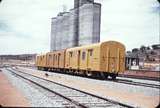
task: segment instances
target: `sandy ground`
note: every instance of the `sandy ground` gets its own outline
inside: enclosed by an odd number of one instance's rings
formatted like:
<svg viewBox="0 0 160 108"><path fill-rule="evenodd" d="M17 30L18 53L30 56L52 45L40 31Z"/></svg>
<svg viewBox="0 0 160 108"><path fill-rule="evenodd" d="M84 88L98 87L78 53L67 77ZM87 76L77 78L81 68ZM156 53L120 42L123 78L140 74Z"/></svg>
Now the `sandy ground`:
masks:
<svg viewBox="0 0 160 108"><path fill-rule="evenodd" d="M0 104L1 106L10 107L29 107L30 105L28 101L23 95L24 94L22 94L13 86L11 84L8 80L6 76L1 72L0 73Z"/></svg>

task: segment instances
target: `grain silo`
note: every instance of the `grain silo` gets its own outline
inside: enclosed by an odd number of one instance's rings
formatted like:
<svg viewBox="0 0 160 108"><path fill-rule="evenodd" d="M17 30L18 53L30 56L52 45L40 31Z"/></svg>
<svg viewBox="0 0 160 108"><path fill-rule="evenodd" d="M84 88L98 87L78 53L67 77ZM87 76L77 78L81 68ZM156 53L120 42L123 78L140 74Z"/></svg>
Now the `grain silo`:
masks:
<svg viewBox="0 0 160 108"><path fill-rule="evenodd" d="M97 3L90 3L82 5L79 9L79 41L79 45L84 45L94 43L98 43L100 40L100 23L101 19L100 21L101 11L101 5Z"/></svg>
<svg viewBox="0 0 160 108"><path fill-rule="evenodd" d="M69 21L70 16L69 12L65 12L63 15L62 21L62 25L61 32L62 33L61 36L61 49L64 49L68 47L70 45L68 45L69 31L69 24L70 26Z"/></svg>
<svg viewBox="0 0 160 108"><path fill-rule="evenodd" d="M56 50L56 42L55 44L56 38L56 34L57 32L56 31L57 27L56 29L57 23L57 18L52 18L51 29L51 38L50 45L51 51Z"/></svg>

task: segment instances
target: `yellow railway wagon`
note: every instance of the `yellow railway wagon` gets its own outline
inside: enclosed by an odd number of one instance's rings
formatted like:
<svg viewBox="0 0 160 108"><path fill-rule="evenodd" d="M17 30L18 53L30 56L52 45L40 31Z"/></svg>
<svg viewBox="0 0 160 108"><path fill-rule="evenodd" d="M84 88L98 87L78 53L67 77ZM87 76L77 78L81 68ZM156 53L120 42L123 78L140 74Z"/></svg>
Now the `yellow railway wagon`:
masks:
<svg viewBox="0 0 160 108"><path fill-rule="evenodd" d="M115 78L118 73L124 71L125 67L124 60L125 62L125 46L122 44L118 42L114 41L107 41L109 42L104 42L96 44L88 45L80 47L71 48L66 50L66 57L65 68L75 71L74 70L81 72L79 73L85 73L89 76L95 74L97 75L97 73L101 75L101 76L108 77L109 74L112 78Z"/></svg>
<svg viewBox="0 0 160 108"><path fill-rule="evenodd" d="M59 50L61 51L56 51L47 53L47 66L50 70L51 69L57 68L64 69L65 61L65 50Z"/></svg>
<svg viewBox="0 0 160 108"><path fill-rule="evenodd" d="M54 60L55 62L54 58L55 60L54 56L55 56L54 52L48 52L46 55L47 62L46 65L47 68L53 68L54 66Z"/></svg>
<svg viewBox="0 0 160 108"><path fill-rule="evenodd" d="M40 59L40 55L37 55L36 58L36 63L35 63L37 67L40 67L40 61L39 63Z"/></svg>
<svg viewBox="0 0 160 108"><path fill-rule="evenodd" d="M98 59L100 55L98 51L99 51L100 47L100 44L91 44L93 45L89 45L80 47L71 48L66 50L66 57L65 68L70 69L86 70L93 70L98 71L99 69L99 59Z"/></svg>
<svg viewBox="0 0 160 108"><path fill-rule="evenodd" d="M39 69L41 69L45 70L46 66L46 55L44 54L42 55L38 55L37 58L37 65Z"/></svg>
<svg viewBox="0 0 160 108"><path fill-rule="evenodd" d="M36 65L38 68L42 66L41 63L41 55L37 55L36 58Z"/></svg>
<svg viewBox="0 0 160 108"><path fill-rule="evenodd" d="M101 44L100 57L100 71L113 73L124 72L125 70L125 46L122 44L118 42L112 41L108 41L110 42L105 42Z"/></svg>
<svg viewBox="0 0 160 108"><path fill-rule="evenodd" d="M47 63L46 59L46 55L42 55L41 58L41 63L42 67L46 67L46 61Z"/></svg>

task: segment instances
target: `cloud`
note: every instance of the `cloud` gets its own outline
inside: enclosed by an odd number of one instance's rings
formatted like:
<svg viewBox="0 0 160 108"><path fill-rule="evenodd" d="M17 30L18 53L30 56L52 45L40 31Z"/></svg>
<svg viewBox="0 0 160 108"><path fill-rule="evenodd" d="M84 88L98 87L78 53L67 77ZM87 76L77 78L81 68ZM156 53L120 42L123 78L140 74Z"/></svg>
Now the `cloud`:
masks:
<svg viewBox="0 0 160 108"><path fill-rule="evenodd" d="M154 2L156 3L153 3L151 9L152 7L151 13L158 13L160 10L160 4L158 2Z"/></svg>
<svg viewBox="0 0 160 108"><path fill-rule="evenodd" d="M9 30L9 26L5 23L2 21L0 21L0 31L8 31Z"/></svg>
<svg viewBox="0 0 160 108"><path fill-rule="evenodd" d="M111 0L107 1L103 1L103 3L106 6L102 5L102 15L101 34L101 41L112 40L116 40L121 42L124 43L127 49L127 50L131 50L132 48L141 46L142 44L145 45L150 45L155 43L159 43L159 28L160 30L159 23L159 10L158 10L155 12L152 11L154 8L159 7L159 3L155 0Z"/></svg>
<svg viewBox="0 0 160 108"><path fill-rule="evenodd" d="M50 47L50 38L51 22L51 18L56 16L59 12L63 10L64 3L68 8L67 10L73 8L73 0L3 0L0 5L0 54L8 54L13 53L11 54L24 53L38 53L45 52L49 51ZM125 44L128 50L132 49L132 48L141 46L142 44L147 45L153 44L158 42L159 34L159 3L155 0L94 0L97 2L102 3L102 8L101 37L101 41L114 40L120 41Z"/></svg>
<svg viewBox="0 0 160 108"><path fill-rule="evenodd" d="M38 0L6 0L1 3L0 10L0 54L8 54L13 53L11 54L22 53L39 53L47 51L49 51L50 45L50 38L51 22L51 18L57 15L59 11L62 11L62 4L66 4L69 10L74 5L70 3L71 0L44 0L46 1Z"/></svg>
<svg viewBox="0 0 160 108"><path fill-rule="evenodd" d="M0 36L1 38L5 36L5 37L9 36L8 37L12 36L13 37L26 38L30 38L31 36L31 34L20 31L13 30L15 29L10 26L12 25L8 25L10 24L4 20L0 20ZM8 35L9 34L11 35Z"/></svg>

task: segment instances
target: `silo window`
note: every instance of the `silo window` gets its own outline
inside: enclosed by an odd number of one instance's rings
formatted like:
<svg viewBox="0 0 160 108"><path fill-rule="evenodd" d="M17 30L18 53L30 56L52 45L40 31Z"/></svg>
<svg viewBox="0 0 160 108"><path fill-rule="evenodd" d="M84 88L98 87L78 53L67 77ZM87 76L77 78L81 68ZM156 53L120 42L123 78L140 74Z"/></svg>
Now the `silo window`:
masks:
<svg viewBox="0 0 160 108"><path fill-rule="evenodd" d="M86 59L85 58L85 52L83 52L82 55L82 60Z"/></svg>

